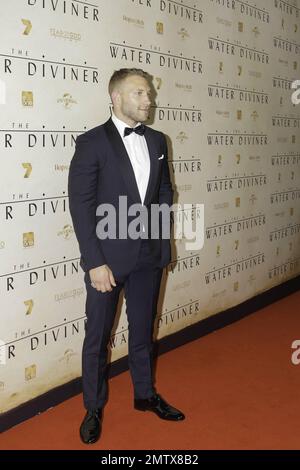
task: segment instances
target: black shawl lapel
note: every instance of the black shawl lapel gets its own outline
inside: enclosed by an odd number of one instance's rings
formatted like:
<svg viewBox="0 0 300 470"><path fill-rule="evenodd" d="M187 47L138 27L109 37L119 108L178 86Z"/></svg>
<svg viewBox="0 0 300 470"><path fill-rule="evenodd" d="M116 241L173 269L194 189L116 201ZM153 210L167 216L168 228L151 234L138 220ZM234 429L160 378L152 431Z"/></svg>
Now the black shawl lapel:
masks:
<svg viewBox="0 0 300 470"><path fill-rule="evenodd" d="M127 187L128 191L132 197L135 202L141 203L141 200L133 169L128 154L124 145L121 137L111 118L103 125L107 133L109 141L113 149L115 155L117 159L117 163L121 168L121 172Z"/></svg>
<svg viewBox="0 0 300 470"><path fill-rule="evenodd" d="M118 131L111 118L104 124L105 130L116 157L118 165L121 167L121 172L128 190L135 202L141 203L141 200L133 169L128 154ZM148 148L150 160L150 173L144 204L145 206L151 199L152 191L154 188L155 183L159 166L158 160L157 147L155 144L155 140L151 132L149 132L149 128L146 127L145 136Z"/></svg>
<svg viewBox="0 0 300 470"><path fill-rule="evenodd" d="M144 202L144 206L150 203L152 194L155 188L155 183L157 179L157 175L159 167L159 163L158 158L159 156L157 148L158 146L155 141L154 136L150 129L146 127L145 136L148 148L150 160L150 172L148 184Z"/></svg>

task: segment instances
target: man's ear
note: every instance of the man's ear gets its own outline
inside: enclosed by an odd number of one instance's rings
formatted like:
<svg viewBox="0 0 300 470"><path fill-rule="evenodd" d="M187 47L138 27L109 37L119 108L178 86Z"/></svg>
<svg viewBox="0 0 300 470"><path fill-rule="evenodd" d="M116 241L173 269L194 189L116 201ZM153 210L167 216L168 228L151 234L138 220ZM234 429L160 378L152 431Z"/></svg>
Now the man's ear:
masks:
<svg viewBox="0 0 300 470"><path fill-rule="evenodd" d="M119 103L120 98L120 94L118 90L114 89L116 90L113 90L111 94L111 98L112 102L114 105Z"/></svg>

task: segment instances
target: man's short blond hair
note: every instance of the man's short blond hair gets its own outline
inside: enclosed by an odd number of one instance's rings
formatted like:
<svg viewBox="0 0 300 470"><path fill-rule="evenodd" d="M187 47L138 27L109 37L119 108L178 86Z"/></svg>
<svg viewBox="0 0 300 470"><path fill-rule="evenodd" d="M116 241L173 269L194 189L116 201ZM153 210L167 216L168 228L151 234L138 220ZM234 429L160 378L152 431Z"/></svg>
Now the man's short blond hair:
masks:
<svg viewBox="0 0 300 470"><path fill-rule="evenodd" d="M127 77L132 76L140 76L144 78L148 81L150 81L151 77L148 73L141 69L135 68L122 68L114 72L110 79L108 87L108 91L110 96L111 96L113 91L119 83L126 79Z"/></svg>

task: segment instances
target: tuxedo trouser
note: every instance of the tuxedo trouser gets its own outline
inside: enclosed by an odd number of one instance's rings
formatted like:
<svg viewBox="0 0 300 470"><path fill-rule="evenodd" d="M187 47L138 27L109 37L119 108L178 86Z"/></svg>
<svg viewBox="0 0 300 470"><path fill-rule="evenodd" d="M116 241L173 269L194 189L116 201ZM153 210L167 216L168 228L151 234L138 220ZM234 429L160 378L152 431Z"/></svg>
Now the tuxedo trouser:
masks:
<svg viewBox="0 0 300 470"><path fill-rule="evenodd" d="M128 275L116 280L117 286L110 292L101 293L91 286L89 273L85 273L85 281L87 293L86 306L86 332L82 352L82 368L83 398L86 409L91 410L103 407L107 399L107 368L108 346L114 321L120 293L123 287L126 300L126 310L128 322L128 348L129 366L134 389L134 398L150 398L154 392L152 363L153 333L153 327L156 314L162 270L153 259L151 254L148 240L142 240L139 254L136 266Z"/></svg>

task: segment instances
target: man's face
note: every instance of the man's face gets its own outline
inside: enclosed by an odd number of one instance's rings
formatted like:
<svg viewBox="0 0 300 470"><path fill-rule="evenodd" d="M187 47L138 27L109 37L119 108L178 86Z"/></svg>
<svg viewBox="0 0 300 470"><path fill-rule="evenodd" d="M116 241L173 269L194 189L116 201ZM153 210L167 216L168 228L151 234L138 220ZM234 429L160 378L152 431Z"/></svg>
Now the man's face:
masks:
<svg viewBox="0 0 300 470"><path fill-rule="evenodd" d="M114 106L114 110L117 117L125 122L133 128L137 122L143 122L148 119L149 115L151 100L150 98L151 94L151 89L146 79L137 75L130 76L121 82L116 92Z"/></svg>

